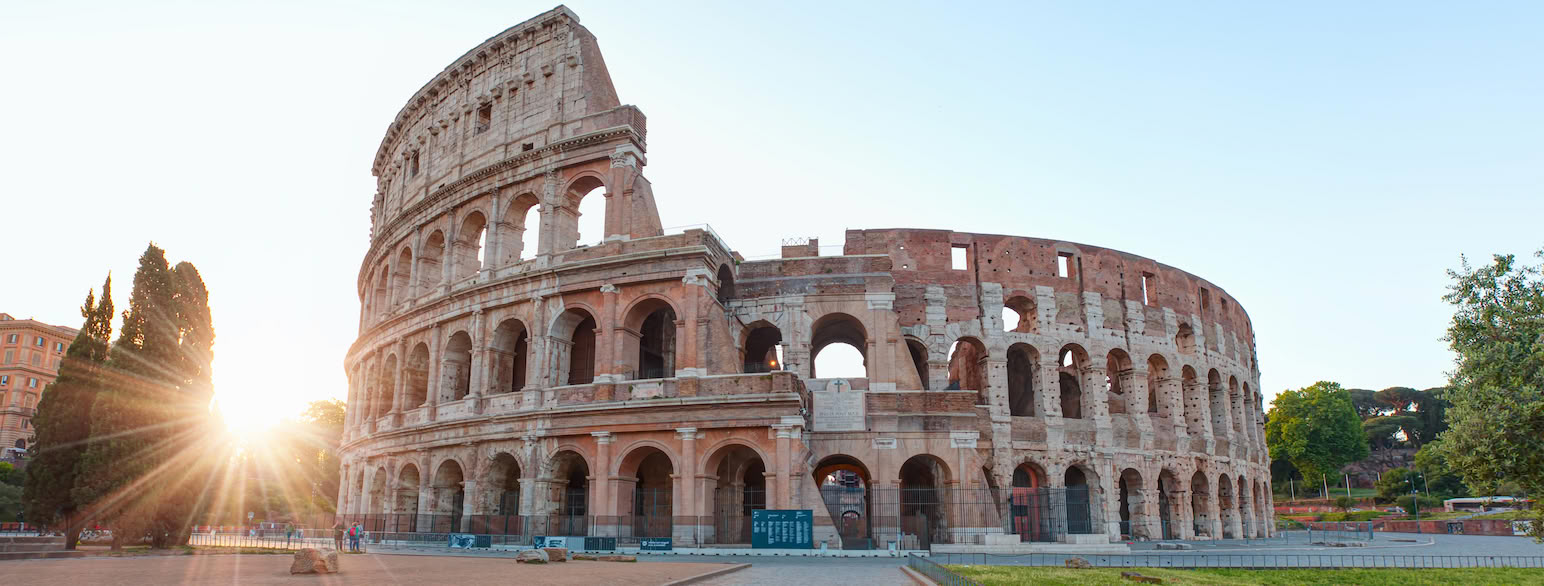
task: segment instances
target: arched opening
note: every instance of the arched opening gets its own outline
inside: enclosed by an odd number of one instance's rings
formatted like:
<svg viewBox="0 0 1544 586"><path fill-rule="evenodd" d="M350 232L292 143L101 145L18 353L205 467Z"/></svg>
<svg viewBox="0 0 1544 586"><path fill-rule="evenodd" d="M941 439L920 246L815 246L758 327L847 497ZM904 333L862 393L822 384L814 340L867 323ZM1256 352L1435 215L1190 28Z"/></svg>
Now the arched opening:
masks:
<svg viewBox="0 0 1544 586"><path fill-rule="evenodd" d="M623 490L621 494L630 495L628 499L621 499L625 526L630 527L632 537L668 537L672 536L673 518L674 469L670 456L658 449L648 445L629 452L621 461L619 471Z"/></svg>
<svg viewBox="0 0 1544 586"><path fill-rule="evenodd" d="M1253 537L1255 528L1252 517L1252 510L1250 506L1250 493L1248 482L1241 474L1237 479L1237 486L1236 499L1238 511L1237 515L1241 522L1241 530L1238 536L1245 539Z"/></svg>
<svg viewBox="0 0 1544 586"><path fill-rule="evenodd" d="M866 330L859 320L847 314L833 313L821 317L812 325L811 356L811 378L863 378L867 376L865 350L867 346Z"/></svg>
<svg viewBox="0 0 1544 586"><path fill-rule="evenodd" d="M515 198L506 209L500 239L500 265L509 265L534 256L537 250L536 240L539 236L539 200L533 193L523 193Z"/></svg>
<svg viewBox="0 0 1544 586"><path fill-rule="evenodd" d="M845 455L832 455L823 459L816 465L813 475L821 494L822 499L841 539L843 549L873 549L873 511L870 497L871 477L866 466L855 458Z"/></svg>
<svg viewBox="0 0 1544 586"><path fill-rule="evenodd" d="M901 538L905 549L929 549L933 543L946 543L950 541L949 525L944 506L947 501L948 470L941 460L931 455L921 454L910 457L900 468L900 510ZM916 540L914 545L908 542L912 538Z"/></svg>
<svg viewBox="0 0 1544 586"><path fill-rule="evenodd" d="M374 300L377 312L376 318L390 314L392 307L392 302L390 295L388 286L390 274L390 265L383 265L380 269L375 288L375 293Z"/></svg>
<svg viewBox="0 0 1544 586"><path fill-rule="evenodd" d="M1204 414L1206 412L1207 402L1205 391L1198 381L1196 371L1190 366L1185 364L1182 368L1181 378L1184 400L1185 418L1187 425L1187 433L1193 437L1198 438L1204 434L1206 425Z"/></svg>
<svg viewBox="0 0 1544 586"><path fill-rule="evenodd" d="M1217 497L1219 501L1219 510L1221 515L1222 539L1234 539L1238 537L1236 529L1238 520L1236 506L1234 501L1233 486L1226 474L1220 474L1218 478L1218 488Z"/></svg>
<svg viewBox="0 0 1544 586"><path fill-rule="evenodd" d="M474 211L463 220L454 245L455 257L453 268L455 282L476 275L482 268L483 264L482 259L485 237L486 219L481 212Z"/></svg>
<svg viewBox="0 0 1544 586"><path fill-rule="evenodd" d="M1074 419L1081 419L1083 415L1083 395L1080 378L1082 373L1087 369L1089 362L1087 353L1079 346L1075 344L1065 345L1059 352L1058 359L1058 371L1060 398L1060 404L1063 418Z"/></svg>
<svg viewBox="0 0 1544 586"><path fill-rule="evenodd" d="M1066 505L1067 534L1090 534L1095 533L1092 500L1091 478L1089 474L1079 466L1070 466L1064 476L1066 491L1065 499Z"/></svg>
<svg viewBox="0 0 1544 586"><path fill-rule="evenodd" d="M1182 538L1178 525L1174 521L1180 516L1174 508L1176 503L1176 496L1183 494L1182 489L1178 483L1177 478L1171 470L1166 468L1161 470L1158 482L1158 505L1161 539L1169 540Z"/></svg>
<svg viewBox="0 0 1544 586"><path fill-rule="evenodd" d="M1198 470L1192 477L1190 486L1191 498L1191 510L1194 527L1194 535L1198 538L1213 538L1209 507L1210 487L1205 474Z"/></svg>
<svg viewBox="0 0 1544 586"><path fill-rule="evenodd" d="M1109 412L1113 414L1124 413L1136 413L1140 412L1146 405L1136 404L1131 404L1137 399L1132 391L1132 380L1134 373L1132 362L1128 354L1123 350L1117 348L1111 350L1106 356L1106 370L1107 400Z"/></svg>
<svg viewBox="0 0 1544 586"><path fill-rule="evenodd" d="M725 305L736 296L734 277L733 271L728 264L720 266L717 272L717 280L718 284L717 299L719 303Z"/></svg>
<svg viewBox="0 0 1544 586"><path fill-rule="evenodd" d="M393 273L393 298L398 305L404 303L412 297L410 289L411 282L412 254L410 248L403 248L398 256Z"/></svg>
<svg viewBox="0 0 1544 586"><path fill-rule="evenodd" d="M403 374L406 391L406 403L403 407L404 410L415 409L428 403L428 374L430 363L429 351L427 344L420 342L411 351L403 368Z"/></svg>
<svg viewBox="0 0 1544 586"><path fill-rule="evenodd" d="M495 393L520 391L525 387L527 374L529 347L529 336L524 323L517 319L506 319L499 324L495 331L492 344L489 349L494 365L495 379L493 387Z"/></svg>
<svg viewBox="0 0 1544 586"><path fill-rule="evenodd" d="M547 498L550 507L554 509L551 524L547 527L548 535L575 536L588 535L589 526L589 509L588 505L589 487L588 478L590 474L587 463L581 455L571 450L563 450L555 454L550 461L550 473L547 480L550 491Z"/></svg>
<svg viewBox="0 0 1544 586"><path fill-rule="evenodd" d="M442 383L440 393L440 401L451 401L464 399L470 392L471 352L472 345L470 337L465 331L458 331L450 337L443 354L441 369Z"/></svg>
<svg viewBox="0 0 1544 586"><path fill-rule="evenodd" d="M372 402L373 410L371 416L372 420L382 417L392 409L393 395L396 388L396 379L398 367L398 357L394 354L388 356L384 363L380 373L376 378L374 397Z"/></svg>
<svg viewBox="0 0 1544 586"><path fill-rule="evenodd" d="M1233 432L1236 436L1241 437L1244 429L1243 420L1243 411L1244 399L1242 394L1236 377L1230 376L1228 382L1228 393L1230 404L1231 412L1237 416L1233 418L1232 425Z"/></svg>
<svg viewBox="0 0 1544 586"><path fill-rule="evenodd" d="M1168 395L1171 391L1168 387L1169 383L1169 372L1167 363L1160 355L1154 354L1148 358L1147 384L1148 388L1148 403L1147 410L1149 414L1154 414L1165 417L1171 417L1171 399Z"/></svg>
<svg viewBox="0 0 1544 586"><path fill-rule="evenodd" d="M908 352L919 381L920 388L923 390L930 390L930 383L927 364L927 351L925 345L918 339L907 337L905 339Z"/></svg>
<svg viewBox="0 0 1544 586"><path fill-rule="evenodd" d="M674 376L676 365L677 314L669 303L659 298L649 298L639 303L631 309L625 322L627 326L624 339L626 346L635 346L636 349L624 347L624 352L637 357L631 379L660 379Z"/></svg>
<svg viewBox="0 0 1544 586"><path fill-rule="evenodd" d="M419 525L419 496L420 475L416 466L412 464L406 464L397 476L396 489L396 499L393 509L394 514L388 530L396 532L416 532Z"/></svg>
<svg viewBox="0 0 1544 586"><path fill-rule="evenodd" d="M464 477L461 466L454 460L445 460L437 469L431 485L432 495L432 532L441 533L460 532L465 503Z"/></svg>
<svg viewBox="0 0 1544 586"><path fill-rule="evenodd" d="M1127 468L1121 472L1118 483L1120 526L1120 533L1132 539L1149 539L1154 537L1148 533L1147 518L1144 507L1147 495L1140 472L1132 468Z"/></svg>
<svg viewBox="0 0 1544 586"><path fill-rule="evenodd" d="M976 404L983 405L989 403L986 394L985 376L987 353L984 344L978 339L971 337L961 337L952 345L950 354L948 390L969 390L978 391Z"/></svg>
<svg viewBox="0 0 1544 586"><path fill-rule="evenodd" d="M765 321L759 321L751 324L745 339L742 372L747 373L760 373L781 370L783 366L781 359L781 333L778 328Z"/></svg>
<svg viewBox="0 0 1544 586"><path fill-rule="evenodd" d="M555 209L554 225L557 241L554 250L559 252L581 246L589 246L601 243L605 238L605 219L606 205L609 198L606 187L599 178L592 176L584 176L575 181L568 189L562 206Z"/></svg>
<svg viewBox="0 0 1544 586"><path fill-rule="evenodd" d="M484 494L479 509L489 513L477 517L470 532L506 535L523 533L522 528L520 504L521 498L521 468L515 457L507 452L500 452L495 456L486 472Z"/></svg>
<svg viewBox="0 0 1544 586"><path fill-rule="evenodd" d="M1261 481L1255 481L1252 486L1252 501L1257 535L1262 538L1270 538L1272 527L1267 521L1267 502L1270 491Z"/></svg>
<svg viewBox="0 0 1544 586"><path fill-rule="evenodd" d="M1038 319L1036 313L1036 305L1033 299L1023 296L1016 296L1005 301L1002 315L1004 331L1023 333L1033 333L1038 331Z"/></svg>
<svg viewBox="0 0 1544 586"><path fill-rule="evenodd" d="M1220 438L1227 433L1229 418L1229 399L1224 389L1220 375L1217 370L1213 369L1208 372L1207 379L1207 393L1210 400L1211 428L1214 436Z"/></svg>
<svg viewBox="0 0 1544 586"><path fill-rule="evenodd" d="M1185 323L1181 323L1178 327L1178 332L1175 338L1175 344L1178 351L1182 354L1191 355L1195 353L1196 347L1194 332L1191 326Z"/></svg>
<svg viewBox="0 0 1544 586"><path fill-rule="evenodd" d="M709 457L705 469L713 472L714 489L710 495L711 501L709 509L714 516L714 541L721 544L751 544L751 511L766 508L766 469L764 461L756 451L743 445L733 444L722 448Z"/></svg>
<svg viewBox="0 0 1544 586"><path fill-rule="evenodd" d="M428 237L421 248L418 269L418 290L422 293L431 292L440 284L443 278L442 265L445 254L445 238L443 232L435 230Z"/></svg>
<svg viewBox="0 0 1544 586"><path fill-rule="evenodd" d="M1056 542L1058 534L1050 496L1051 491L1047 488L1045 472L1035 464L1026 462L1014 469L1011 482L1012 490L1009 502L1010 526L1014 534L1019 535L1021 541L1048 542Z"/></svg>
<svg viewBox="0 0 1544 586"><path fill-rule="evenodd" d="M1035 416L1035 392L1039 355L1037 350L1029 344L1018 343L1009 347L1007 354L1007 374L1009 410L1011 416Z"/></svg>
<svg viewBox="0 0 1544 586"><path fill-rule="evenodd" d="M549 346L553 355L550 364L559 365L551 372L552 386L590 384L594 381L596 356L596 322L588 312L578 308L571 308L564 311L556 320L551 330Z"/></svg>

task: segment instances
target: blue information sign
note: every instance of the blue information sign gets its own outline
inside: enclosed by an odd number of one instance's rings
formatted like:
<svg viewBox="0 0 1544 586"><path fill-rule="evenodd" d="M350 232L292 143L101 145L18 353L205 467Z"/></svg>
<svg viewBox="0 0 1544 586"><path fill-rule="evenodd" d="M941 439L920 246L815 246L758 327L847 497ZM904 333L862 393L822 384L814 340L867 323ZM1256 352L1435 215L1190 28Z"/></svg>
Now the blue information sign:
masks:
<svg viewBox="0 0 1544 586"><path fill-rule="evenodd" d="M645 537L639 538L640 550L649 551L668 551L673 549L673 543L672 538L656 538Z"/></svg>
<svg viewBox="0 0 1544 586"><path fill-rule="evenodd" d="M813 510L773 510L757 509L752 511L752 534L752 548L813 549Z"/></svg>

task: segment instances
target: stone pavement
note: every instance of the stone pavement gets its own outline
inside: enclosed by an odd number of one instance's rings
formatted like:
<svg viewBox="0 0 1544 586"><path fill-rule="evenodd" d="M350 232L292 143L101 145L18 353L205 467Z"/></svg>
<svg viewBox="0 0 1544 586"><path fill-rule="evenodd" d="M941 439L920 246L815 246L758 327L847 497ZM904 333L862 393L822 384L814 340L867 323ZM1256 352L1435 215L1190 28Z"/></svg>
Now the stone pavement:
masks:
<svg viewBox="0 0 1544 586"><path fill-rule="evenodd" d="M909 583L900 570L906 561L898 558L835 558L789 557L647 556L639 556L640 567L660 562L695 561L729 561L750 563L752 567L697 583L710 586L752 585L761 586L803 586L834 585L857 586L903 584Z"/></svg>

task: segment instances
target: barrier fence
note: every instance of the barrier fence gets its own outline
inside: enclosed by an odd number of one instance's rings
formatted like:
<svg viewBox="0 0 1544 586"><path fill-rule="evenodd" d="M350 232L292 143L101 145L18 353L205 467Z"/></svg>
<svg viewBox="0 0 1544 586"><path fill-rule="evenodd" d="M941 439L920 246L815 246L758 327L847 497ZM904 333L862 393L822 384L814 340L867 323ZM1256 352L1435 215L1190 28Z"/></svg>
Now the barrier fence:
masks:
<svg viewBox="0 0 1544 586"><path fill-rule="evenodd" d="M1211 568L1268 569L1316 568L1544 568L1544 556L1425 555L1364 554L1231 554L1169 552L1167 553L1103 555L1061 554L1022 554L932 553L928 559L935 564L952 565L1002 565L1048 567L1064 567L1069 558L1081 558L1094 567L1123 568L1167 568L1188 569Z"/></svg>

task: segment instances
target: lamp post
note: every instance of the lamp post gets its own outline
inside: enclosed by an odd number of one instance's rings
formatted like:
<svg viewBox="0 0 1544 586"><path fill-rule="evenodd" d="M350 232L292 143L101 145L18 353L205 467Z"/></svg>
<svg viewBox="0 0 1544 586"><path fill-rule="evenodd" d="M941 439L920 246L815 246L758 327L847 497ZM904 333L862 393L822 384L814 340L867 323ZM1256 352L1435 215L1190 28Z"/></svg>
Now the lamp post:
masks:
<svg viewBox="0 0 1544 586"><path fill-rule="evenodd" d="M1413 482L1414 478L1407 476L1407 482L1411 485L1412 489L1411 493L1412 497L1412 509L1414 510L1415 520L1417 524L1417 533L1423 533L1419 521L1419 502L1418 504L1419 492Z"/></svg>

